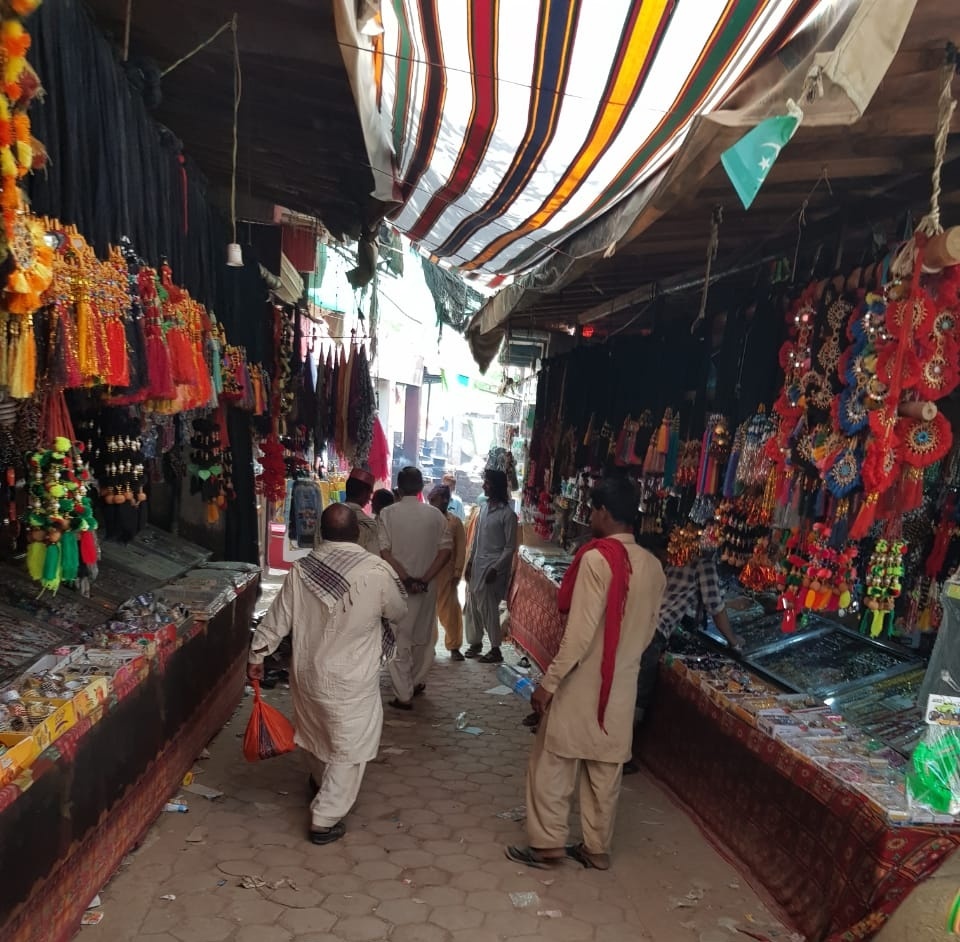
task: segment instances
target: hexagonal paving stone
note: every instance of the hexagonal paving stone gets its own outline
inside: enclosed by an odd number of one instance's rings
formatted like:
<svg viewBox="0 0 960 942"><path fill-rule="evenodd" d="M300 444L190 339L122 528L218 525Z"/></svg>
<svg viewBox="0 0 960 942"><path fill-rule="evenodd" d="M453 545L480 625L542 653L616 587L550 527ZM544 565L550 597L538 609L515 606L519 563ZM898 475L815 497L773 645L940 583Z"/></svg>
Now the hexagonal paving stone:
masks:
<svg viewBox="0 0 960 942"><path fill-rule="evenodd" d="M376 909L375 913L377 917L395 925L425 923L430 915L430 908L427 904L410 899L403 899L383 902Z"/></svg>
<svg viewBox="0 0 960 942"><path fill-rule="evenodd" d="M439 856L434 860L434 867L447 871L452 874L470 872L478 868L478 858L463 853Z"/></svg>
<svg viewBox="0 0 960 942"><path fill-rule="evenodd" d="M493 889L499 885L499 876L480 870L476 870L466 873L458 874L450 881L452 886L467 892L487 890Z"/></svg>
<svg viewBox="0 0 960 942"><path fill-rule="evenodd" d="M392 862L371 861L359 864L354 868L354 873L365 880L379 880L397 877L402 871L401 867Z"/></svg>
<svg viewBox="0 0 960 942"><path fill-rule="evenodd" d="M537 917L518 911L512 912L502 912L487 914L484 918L484 926L494 930L504 938L509 939L515 937L536 934L539 930L539 923Z"/></svg>
<svg viewBox="0 0 960 942"><path fill-rule="evenodd" d="M210 893L187 895L179 897L175 904L175 908L187 917L220 915L226 906L226 900Z"/></svg>
<svg viewBox="0 0 960 942"><path fill-rule="evenodd" d="M284 907L274 902L260 897L259 892L250 889L248 898L240 902L231 902L224 912L224 917L245 925L249 923L268 924L274 922L284 911Z"/></svg>
<svg viewBox="0 0 960 942"><path fill-rule="evenodd" d="M240 929L233 937L233 942L289 942L293 937L291 933L285 929L275 925L249 925Z"/></svg>
<svg viewBox="0 0 960 942"><path fill-rule="evenodd" d="M462 905L466 898L466 893L462 890L446 886L432 886L420 888L417 893L417 898L422 899L430 906L439 906Z"/></svg>
<svg viewBox="0 0 960 942"><path fill-rule="evenodd" d="M261 850L256 856L257 863L263 867L279 867L292 866L301 867L304 862L304 856L302 852L293 848L276 847Z"/></svg>
<svg viewBox="0 0 960 942"><path fill-rule="evenodd" d="M430 866L434 859L433 855L421 850L416 849L412 850L401 850L396 852L392 852L389 857L390 862L405 869L411 869Z"/></svg>
<svg viewBox="0 0 960 942"><path fill-rule="evenodd" d="M386 849L378 843L372 843L349 846L348 852L355 864L373 861L382 861L386 859L387 855Z"/></svg>
<svg viewBox="0 0 960 942"><path fill-rule="evenodd" d="M581 902L571 907L572 913L582 921L596 925L604 925L621 923L625 921L623 909L605 902L597 901L595 902Z"/></svg>
<svg viewBox="0 0 960 942"><path fill-rule="evenodd" d="M448 931L438 926L429 924L415 924L411 925L396 926L390 936L390 942L448 942L452 937Z"/></svg>
<svg viewBox="0 0 960 942"><path fill-rule="evenodd" d="M371 913L378 904L377 900L367 895L358 893L356 894L335 894L328 896L323 907L342 916L357 916Z"/></svg>
<svg viewBox="0 0 960 942"><path fill-rule="evenodd" d="M337 938L346 942L376 942L387 938L388 927L386 923L379 919L371 916L360 916L342 919L336 924L334 933Z"/></svg>
<svg viewBox="0 0 960 942"><path fill-rule="evenodd" d="M430 922L452 931L456 930L476 928L483 924L484 914L480 911L460 906L436 907L431 913Z"/></svg>
<svg viewBox="0 0 960 942"><path fill-rule="evenodd" d="M287 908L279 919L278 924L291 932L299 938L301 934L310 933L328 932L338 919L337 915L321 907L309 907L305 908Z"/></svg>
<svg viewBox="0 0 960 942"><path fill-rule="evenodd" d="M515 908L508 893L501 890L485 890L469 893L466 898L466 906L485 913L511 911Z"/></svg>
<svg viewBox="0 0 960 942"><path fill-rule="evenodd" d="M268 892L268 899L284 907L314 907L320 905L324 900L325 894L312 887L299 885L295 888L287 886Z"/></svg>
<svg viewBox="0 0 960 942"><path fill-rule="evenodd" d="M562 917L546 920L542 924L541 933L549 938L551 942L588 942L594 938L595 927L570 916L562 910ZM636 934L635 939L640 939L643 935L634 927Z"/></svg>
<svg viewBox="0 0 960 942"><path fill-rule="evenodd" d="M409 884L404 884L400 879L395 880L377 880L367 883L364 887L364 892L382 901L407 898L413 895L413 887Z"/></svg>
<svg viewBox="0 0 960 942"><path fill-rule="evenodd" d="M173 935L182 942L222 942L229 937L236 927L223 918L213 917L193 917L170 930Z"/></svg>
<svg viewBox="0 0 960 942"><path fill-rule="evenodd" d="M340 873L320 876L313 880L312 886L319 891L328 894L350 894L361 891L365 882L361 878L353 873Z"/></svg>
<svg viewBox="0 0 960 942"><path fill-rule="evenodd" d="M147 914L139 929L144 933L165 933L171 931L180 921L180 913L168 908L161 909L154 906Z"/></svg>
<svg viewBox="0 0 960 942"><path fill-rule="evenodd" d="M449 838L451 834L451 829L444 825L438 824L417 824L409 827L409 833L413 836L421 840L445 840Z"/></svg>
<svg viewBox="0 0 960 942"><path fill-rule="evenodd" d="M429 886L438 886L447 884L450 878L450 874L435 867L423 867L412 870L406 873L405 876L412 880L413 884L420 887Z"/></svg>

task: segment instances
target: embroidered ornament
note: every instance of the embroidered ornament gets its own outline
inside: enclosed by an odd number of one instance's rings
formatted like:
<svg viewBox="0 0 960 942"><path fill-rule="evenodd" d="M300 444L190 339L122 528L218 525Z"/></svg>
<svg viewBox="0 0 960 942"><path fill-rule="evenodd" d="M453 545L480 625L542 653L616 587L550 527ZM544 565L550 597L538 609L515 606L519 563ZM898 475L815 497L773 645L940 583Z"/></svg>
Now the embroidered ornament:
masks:
<svg viewBox="0 0 960 942"><path fill-rule="evenodd" d="M926 468L945 457L952 444L952 431L948 420L939 411L932 421L901 417L898 421L898 433L903 443L903 461L912 467L919 468Z"/></svg>

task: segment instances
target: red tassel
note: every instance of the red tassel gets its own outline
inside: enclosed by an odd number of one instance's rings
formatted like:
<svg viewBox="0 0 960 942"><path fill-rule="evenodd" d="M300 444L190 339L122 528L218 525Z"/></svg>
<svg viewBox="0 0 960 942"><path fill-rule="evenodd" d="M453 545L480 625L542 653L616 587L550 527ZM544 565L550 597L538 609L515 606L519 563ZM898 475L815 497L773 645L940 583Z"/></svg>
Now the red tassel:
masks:
<svg viewBox="0 0 960 942"><path fill-rule="evenodd" d="M127 387L130 383L129 360L126 347L126 337L123 322L115 317L107 320L106 329L107 351L109 370L106 380L108 385L116 387Z"/></svg>
<svg viewBox="0 0 960 942"><path fill-rule="evenodd" d="M85 565L90 566L97 563L98 558L96 542L92 530L84 530L80 532L79 547L80 559Z"/></svg>
<svg viewBox="0 0 960 942"><path fill-rule="evenodd" d="M784 610L781 628L782 632L787 634L796 632L796 611L791 607Z"/></svg>
<svg viewBox="0 0 960 942"><path fill-rule="evenodd" d="M173 379L168 349L159 335L159 327L154 330L148 330L146 341L147 349L147 360L149 381L148 390L149 398L159 400L165 399L170 400L176 398L176 388Z"/></svg>
<svg viewBox="0 0 960 942"><path fill-rule="evenodd" d="M876 518L877 504L880 497L875 493L870 493L866 497L850 530L849 534L850 540L859 540L865 538L874 524Z"/></svg>

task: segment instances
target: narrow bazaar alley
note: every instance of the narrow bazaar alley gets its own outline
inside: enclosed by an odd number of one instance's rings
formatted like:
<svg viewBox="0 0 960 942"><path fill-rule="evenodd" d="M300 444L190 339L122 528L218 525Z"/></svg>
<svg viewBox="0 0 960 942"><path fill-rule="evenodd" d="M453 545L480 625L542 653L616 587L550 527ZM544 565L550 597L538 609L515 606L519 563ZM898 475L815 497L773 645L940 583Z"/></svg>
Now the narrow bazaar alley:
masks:
<svg viewBox="0 0 960 942"><path fill-rule="evenodd" d="M413 714L387 715L379 759L368 768L359 802L347 820L347 837L332 846L314 847L306 840L307 776L295 754L253 765L244 762L240 744L251 702L249 697L210 747L210 759L198 761L198 781L225 794L214 802L188 794L189 814L165 813L102 893L103 922L83 931L82 942L374 942L494 942L519 938L565 942L632 942L639 939L680 940L791 939L737 872L710 847L695 826L644 773L625 778L612 871L584 871L572 861L550 871L526 870L504 858L505 844L523 842L524 771L531 735L521 724L526 706L517 696L487 693L498 685L494 668L473 662L452 663L439 654L428 688ZM290 715L289 692L278 689L267 694L271 703ZM460 713L483 732L477 735L455 728Z"/></svg>

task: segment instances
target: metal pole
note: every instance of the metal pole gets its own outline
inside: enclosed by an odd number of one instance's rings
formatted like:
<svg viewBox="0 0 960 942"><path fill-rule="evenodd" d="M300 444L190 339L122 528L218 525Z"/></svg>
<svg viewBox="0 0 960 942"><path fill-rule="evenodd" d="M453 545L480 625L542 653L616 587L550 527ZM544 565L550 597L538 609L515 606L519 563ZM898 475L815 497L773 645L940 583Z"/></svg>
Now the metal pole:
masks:
<svg viewBox="0 0 960 942"><path fill-rule="evenodd" d="M133 0L127 0L126 8L123 54L123 62L128 61L129 55L130 40L132 19L132 14Z"/></svg>

